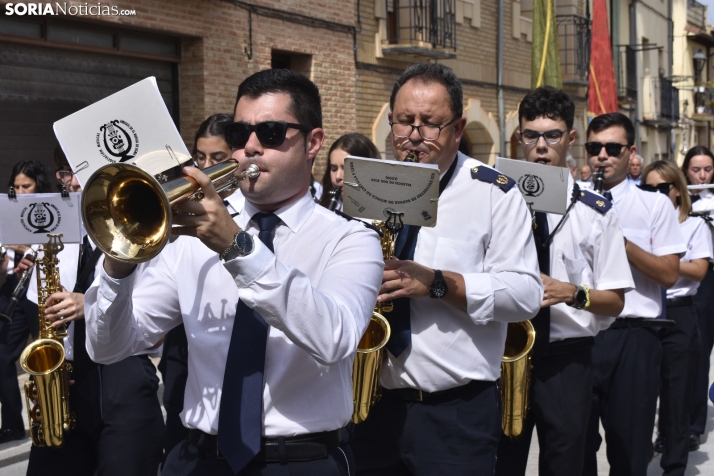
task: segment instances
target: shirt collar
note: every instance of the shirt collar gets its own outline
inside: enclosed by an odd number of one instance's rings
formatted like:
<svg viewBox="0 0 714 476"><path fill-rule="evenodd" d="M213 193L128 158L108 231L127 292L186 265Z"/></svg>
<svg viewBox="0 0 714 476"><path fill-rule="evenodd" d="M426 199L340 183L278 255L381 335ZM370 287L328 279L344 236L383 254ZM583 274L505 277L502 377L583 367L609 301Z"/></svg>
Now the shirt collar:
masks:
<svg viewBox="0 0 714 476"><path fill-rule="evenodd" d="M626 179L616 186L610 189L609 191L612 195L614 203L618 203L622 197L624 197L629 191L634 182L628 179Z"/></svg>
<svg viewBox="0 0 714 476"><path fill-rule="evenodd" d="M294 233L298 233L301 228L313 212L316 205L308 189L308 191L298 200L273 212ZM257 213L262 212L246 199L244 210L235 220L242 229L246 229L249 221Z"/></svg>
<svg viewBox="0 0 714 476"><path fill-rule="evenodd" d="M244 209L245 199L240 190L237 189L229 196L224 199L226 201L232 206L235 211L240 211Z"/></svg>

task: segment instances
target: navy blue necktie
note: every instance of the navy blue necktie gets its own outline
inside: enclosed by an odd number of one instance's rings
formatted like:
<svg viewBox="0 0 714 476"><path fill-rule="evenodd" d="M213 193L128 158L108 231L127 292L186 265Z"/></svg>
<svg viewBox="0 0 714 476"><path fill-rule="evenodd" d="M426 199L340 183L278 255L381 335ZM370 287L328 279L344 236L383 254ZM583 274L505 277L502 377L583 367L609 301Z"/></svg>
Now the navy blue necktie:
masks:
<svg viewBox="0 0 714 476"><path fill-rule="evenodd" d="M611 202L613 202L613 198L611 192L609 191L605 191L604 193L603 191L603 196Z"/></svg>
<svg viewBox="0 0 714 476"><path fill-rule="evenodd" d="M550 275L550 251L549 246L544 246L548 238L549 232L549 227L546 214L542 212L535 212L535 221L536 227L534 231L534 235L540 271L546 275ZM550 334L550 307L540 308L537 314L531 321L536 333L536 340L534 345L533 356L536 358L545 354L549 344Z"/></svg>
<svg viewBox="0 0 714 476"><path fill-rule="evenodd" d="M695 194L691 196L691 202L692 204L700 200L701 200L701 196L699 194Z"/></svg>
<svg viewBox="0 0 714 476"><path fill-rule="evenodd" d="M263 377L266 345L269 327L260 314L239 301L236 311L224 376L219 417L218 444L221 453L236 474L253 459L260 449L262 429L262 415ZM259 228L259 239L273 252L273 233L281 219L272 213L259 212L251 219Z"/></svg>

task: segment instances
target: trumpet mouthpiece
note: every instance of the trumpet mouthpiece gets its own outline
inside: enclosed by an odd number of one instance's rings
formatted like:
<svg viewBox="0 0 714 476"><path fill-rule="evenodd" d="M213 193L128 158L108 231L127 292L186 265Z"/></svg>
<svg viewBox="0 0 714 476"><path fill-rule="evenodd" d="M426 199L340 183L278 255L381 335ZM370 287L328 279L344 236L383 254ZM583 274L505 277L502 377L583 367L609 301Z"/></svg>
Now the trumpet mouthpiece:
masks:
<svg viewBox="0 0 714 476"><path fill-rule="evenodd" d="M249 178L254 179L260 176L261 172L259 167L255 163L251 163L243 173L243 179Z"/></svg>

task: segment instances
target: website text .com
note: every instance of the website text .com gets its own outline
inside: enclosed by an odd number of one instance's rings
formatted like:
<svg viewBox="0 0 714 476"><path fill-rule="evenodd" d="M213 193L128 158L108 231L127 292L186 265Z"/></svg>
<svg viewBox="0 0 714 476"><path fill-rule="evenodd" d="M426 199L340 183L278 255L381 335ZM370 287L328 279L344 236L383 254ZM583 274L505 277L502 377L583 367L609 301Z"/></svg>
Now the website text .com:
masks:
<svg viewBox="0 0 714 476"><path fill-rule="evenodd" d="M118 6L102 5L101 3L93 4L86 3L77 5L65 2L45 3L26 3L9 3L5 5L5 14L9 16L12 15L22 16L27 15L62 15L79 16L83 15L106 16L136 16L136 10L130 9L122 9Z"/></svg>

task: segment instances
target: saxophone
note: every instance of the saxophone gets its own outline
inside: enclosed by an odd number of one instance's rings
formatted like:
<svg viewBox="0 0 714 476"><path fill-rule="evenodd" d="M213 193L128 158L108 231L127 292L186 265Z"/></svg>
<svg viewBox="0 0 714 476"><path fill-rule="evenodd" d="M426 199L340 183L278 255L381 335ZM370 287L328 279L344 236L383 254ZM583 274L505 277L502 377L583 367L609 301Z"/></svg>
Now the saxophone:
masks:
<svg viewBox="0 0 714 476"><path fill-rule="evenodd" d="M61 341L67 334L66 327L53 328L50 321L45 318L45 304L48 297L54 293L61 291L57 255L64 247L61 238L62 234L48 234L49 242L42 247L43 257L36 260L39 327L39 338L27 346L21 355L20 362L22 369L33 377L25 383L25 393L32 443L39 447L61 447L64 440L64 433L75 426L75 417L69 408L69 386L68 377L71 370L70 364L65 361L65 350Z"/></svg>
<svg viewBox="0 0 714 476"><path fill-rule="evenodd" d="M504 434L512 439L519 437L523 431L525 420L529 406L529 393L531 373L530 369L532 352L535 341L535 329L530 321L508 323L504 355L501 365L501 373L500 386L502 406L502 429Z"/></svg>

